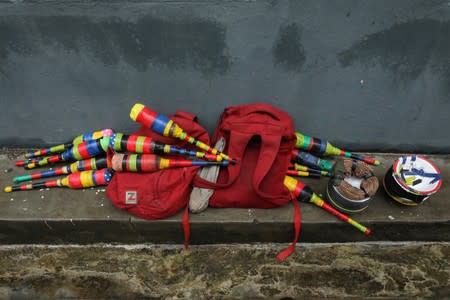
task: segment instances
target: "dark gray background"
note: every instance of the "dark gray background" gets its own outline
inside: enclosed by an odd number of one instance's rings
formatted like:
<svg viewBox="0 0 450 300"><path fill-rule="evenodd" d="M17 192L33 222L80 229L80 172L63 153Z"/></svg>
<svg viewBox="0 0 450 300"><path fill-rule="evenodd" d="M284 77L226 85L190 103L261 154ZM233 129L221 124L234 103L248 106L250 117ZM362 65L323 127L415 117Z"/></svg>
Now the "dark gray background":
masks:
<svg viewBox="0 0 450 300"><path fill-rule="evenodd" d="M27 146L63 142L82 132L108 127L127 132L138 127L128 117L131 104L139 101L162 113L170 114L179 108L198 114L201 123L212 131L223 108L234 104L263 101L272 103L292 113L299 131L334 141L338 145L357 150L439 152L450 152L450 1L379 1L345 0L341 1L105 1L0 1L0 146Z"/></svg>

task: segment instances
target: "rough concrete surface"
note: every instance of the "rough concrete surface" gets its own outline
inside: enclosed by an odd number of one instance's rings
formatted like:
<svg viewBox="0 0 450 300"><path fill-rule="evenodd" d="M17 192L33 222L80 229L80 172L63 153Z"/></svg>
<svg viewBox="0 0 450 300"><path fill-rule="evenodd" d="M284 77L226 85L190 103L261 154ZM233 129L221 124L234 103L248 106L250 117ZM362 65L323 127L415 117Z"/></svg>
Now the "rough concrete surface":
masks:
<svg viewBox="0 0 450 300"><path fill-rule="evenodd" d="M367 298L371 299L399 297L403 299L421 298L450 299L450 243L433 244L421 243L399 244L328 244L300 246L297 250L298 254L281 263L275 260L276 250L280 246L272 245L239 245L198 246L186 251L180 247L139 245L134 247L103 245L54 247L46 246L0 246L0 298L16 299L204 299L320 299Z"/></svg>

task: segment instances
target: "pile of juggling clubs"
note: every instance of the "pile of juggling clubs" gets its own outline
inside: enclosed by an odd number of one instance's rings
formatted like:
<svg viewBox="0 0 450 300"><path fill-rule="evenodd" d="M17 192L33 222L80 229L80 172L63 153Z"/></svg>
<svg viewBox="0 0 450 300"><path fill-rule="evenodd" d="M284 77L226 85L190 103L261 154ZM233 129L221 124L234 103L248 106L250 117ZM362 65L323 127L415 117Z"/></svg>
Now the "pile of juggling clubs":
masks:
<svg viewBox="0 0 450 300"><path fill-rule="evenodd" d="M113 171L107 167L106 153L109 146L110 138L114 132L110 129L106 129L84 134L76 137L70 142L31 152L25 154L25 160L16 161L16 166L22 166L26 169L32 169L61 162L70 162L70 165L54 168L44 171L39 171L29 174L15 177L13 180L17 185L9 186L5 187L4 191L9 192L58 187L66 187L74 189L79 189L105 185L109 183L113 175ZM65 177L44 181L25 183L26 182L38 179L60 176L65 175Z"/></svg>
<svg viewBox="0 0 450 300"><path fill-rule="evenodd" d="M287 175L294 176L303 177L320 178L324 176L331 177L332 173L333 164L331 161L321 158L325 156L333 156L344 157L363 161L368 164L375 165L380 165L379 161L369 157L349 152L333 146L330 142L296 132L296 148L292 151L291 156L292 164L287 172Z"/></svg>
<svg viewBox="0 0 450 300"><path fill-rule="evenodd" d="M317 178L318 179L322 177L332 177L333 163L323 158L325 156L338 156L363 161L368 164L375 165L380 165L379 161L369 157L349 152L336 147L327 141L323 140L296 132L296 143L295 148L291 154L291 164L287 172L284 183L288 189L299 201L311 203L323 209L356 228L366 235L371 233L370 229L360 224L351 218L335 209L323 200L306 185L302 182L289 176Z"/></svg>
<svg viewBox="0 0 450 300"><path fill-rule="evenodd" d="M189 135L171 119L155 112L141 104L134 104L129 116L135 121L163 136L177 138L195 146L205 152L200 152L162 143L146 136L128 135L107 129L79 135L70 142L31 152L25 154L25 159L16 161L16 166L22 166L28 170L57 163L72 163L64 166L15 177L13 180L17 185L5 187L4 191L9 192L56 187L66 187L74 189L80 189L98 186L107 185L110 181L114 172L154 172L162 169L180 167L218 165L226 167L235 161L225 154ZM33 180L59 176L64 174L65 177L46 181L25 183ZM162 155L177 155L196 159L167 158Z"/></svg>

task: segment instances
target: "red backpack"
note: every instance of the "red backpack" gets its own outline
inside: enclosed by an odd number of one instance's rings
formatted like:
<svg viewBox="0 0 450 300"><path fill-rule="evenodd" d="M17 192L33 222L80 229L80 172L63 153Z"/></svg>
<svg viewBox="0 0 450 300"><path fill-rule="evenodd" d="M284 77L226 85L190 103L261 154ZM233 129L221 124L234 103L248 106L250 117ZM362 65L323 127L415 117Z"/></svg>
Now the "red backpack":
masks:
<svg viewBox="0 0 450 300"><path fill-rule="evenodd" d="M268 104L261 104L257 103L230 107L226 108L221 117L213 138L213 143L223 136L226 141L224 152L238 161L236 165L232 165L221 169L216 183L212 183L196 176L193 183L196 187L215 189L209 201L211 207L223 208L227 207L250 208L271 208L283 206L292 200L295 207L294 223L296 236L291 246L279 254L278 258L281 260L288 256L294 251L300 228L300 210L297 201L292 199L290 193L284 185L284 178L290 162L291 152L294 148L296 139L292 119L288 114Z"/></svg>
<svg viewBox="0 0 450 300"><path fill-rule="evenodd" d="M186 209L183 221L186 245L189 238L189 229L187 209L187 205L192 188L191 183L199 168L200 167L188 167L184 168L179 168L167 169L152 173L142 173L116 172L113 177L107 188L107 195L115 206L141 218L152 220L169 217L177 213L184 208ZM204 142L209 144L209 137L207 131L197 123L197 117L185 111L178 111L171 118L191 135L196 138ZM133 134L140 135L149 136L158 141L186 148L196 149L191 145L178 139L164 137L145 127L142 127Z"/></svg>
<svg viewBox="0 0 450 300"><path fill-rule="evenodd" d="M189 229L187 205L193 182L195 186L215 189L209 204L214 207L272 208L286 205L291 199L290 193L284 186L284 177L288 168L291 152L295 144L295 136L292 121L288 114L267 104L251 104L226 108L222 115L214 136L215 141L223 136L226 140L225 153L238 160L237 164L221 169L217 183L211 183L196 176L199 167L180 168L163 170L153 173L115 173L107 189L107 194L115 206L141 218L156 219L168 217L185 208L183 223L185 235L185 247L189 238ZM209 144L208 133L197 123L194 115L178 111L172 119L195 138ZM278 259L282 260L294 252L300 229L300 210L296 201L292 198L295 209L294 218L295 238L292 244L278 255ZM188 148L193 148L179 140L160 136L149 129L143 127L134 134L149 136L159 141Z"/></svg>

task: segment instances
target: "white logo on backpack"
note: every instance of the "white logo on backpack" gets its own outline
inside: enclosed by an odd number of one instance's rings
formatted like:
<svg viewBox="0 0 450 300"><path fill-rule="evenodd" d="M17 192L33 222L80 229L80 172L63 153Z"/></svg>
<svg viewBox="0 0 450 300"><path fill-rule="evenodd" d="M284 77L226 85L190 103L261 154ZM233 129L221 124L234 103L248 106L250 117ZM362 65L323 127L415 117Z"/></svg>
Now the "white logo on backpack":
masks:
<svg viewBox="0 0 450 300"><path fill-rule="evenodd" d="M125 204L137 204L137 192L135 191L126 191L125 198Z"/></svg>

